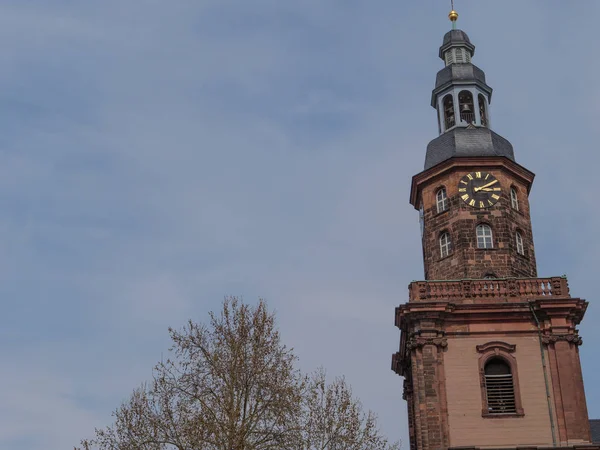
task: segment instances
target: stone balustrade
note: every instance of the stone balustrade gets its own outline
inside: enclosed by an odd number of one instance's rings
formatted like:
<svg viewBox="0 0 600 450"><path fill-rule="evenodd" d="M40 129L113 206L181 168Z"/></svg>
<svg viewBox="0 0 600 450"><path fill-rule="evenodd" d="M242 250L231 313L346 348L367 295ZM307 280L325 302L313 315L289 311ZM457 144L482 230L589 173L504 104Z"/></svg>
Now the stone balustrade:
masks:
<svg viewBox="0 0 600 450"><path fill-rule="evenodd" d="M553 277L549 278L518 278L496 279L433 281L414 281L409 286L409 302L447 301L501 299L510 299L510 297L527 298L542 298L553 297L570 298L567 277Z"/></svg>

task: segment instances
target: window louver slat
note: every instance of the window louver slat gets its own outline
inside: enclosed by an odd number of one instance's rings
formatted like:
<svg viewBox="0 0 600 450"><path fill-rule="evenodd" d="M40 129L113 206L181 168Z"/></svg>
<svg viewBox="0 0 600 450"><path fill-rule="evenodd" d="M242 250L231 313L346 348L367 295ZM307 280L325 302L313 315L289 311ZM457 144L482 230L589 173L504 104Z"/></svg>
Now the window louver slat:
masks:
<svg viewBox="0 0 600 450"><path fill-rule="evenodd" d="M485 375L486 390L487 394L488 412L494 414L512 414L516 413L516 406L513 382L512 374L506 375Z"/></svg>

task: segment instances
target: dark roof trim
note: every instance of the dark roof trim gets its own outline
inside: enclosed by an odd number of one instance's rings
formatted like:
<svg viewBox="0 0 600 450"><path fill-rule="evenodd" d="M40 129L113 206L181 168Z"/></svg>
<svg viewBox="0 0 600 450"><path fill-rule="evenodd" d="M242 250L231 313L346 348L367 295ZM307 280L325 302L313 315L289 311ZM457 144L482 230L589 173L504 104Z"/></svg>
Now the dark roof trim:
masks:
<svg viewBox="0 0 600 450"><path fill-rule="evenodd" d="M594 420L589 420L590 426L591 431L592 443L599 444L600 444L600 419L592 419Z"/></svg>

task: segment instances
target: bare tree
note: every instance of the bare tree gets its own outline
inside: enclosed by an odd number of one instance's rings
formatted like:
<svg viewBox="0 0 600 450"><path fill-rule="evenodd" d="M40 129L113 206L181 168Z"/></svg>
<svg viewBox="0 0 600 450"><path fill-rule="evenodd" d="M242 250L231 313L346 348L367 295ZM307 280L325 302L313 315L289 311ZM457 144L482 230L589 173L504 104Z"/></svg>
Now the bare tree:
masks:
<svg viewBox="0 0 600 450"><path fill-rule="evenodd" d="M353 397L351 389L343 377L334 379L332 383L327 383L325 370L321 367L311 375L308 381L303 400L303 411L301 416L299 449L306 450L390 450L399 449L399 443L391 444L384 438L378 430L376 416L370 411L365 412L360 401Z"/></svg>
<svg viewBox="0 0 600 450"><path fill-rule="evenodd" d="M170 350L173 358L155 365L153 381L135 390L129 399L115 411L113 425L96 431L95 438L80 442L83 450L241 450L382 450L388 448L376 429L375 418L370 412L365 416L343 380L337 380L331 385L325 385L325 371L320 371L311 377L305 377L293 366L297 359L291 350L281 343L274 316L262 300L255 306L247 305L235 298L226 298L219 314L210 313L209 325L197 324L191 321L180 331L168 329L173 343Z"/></svg>

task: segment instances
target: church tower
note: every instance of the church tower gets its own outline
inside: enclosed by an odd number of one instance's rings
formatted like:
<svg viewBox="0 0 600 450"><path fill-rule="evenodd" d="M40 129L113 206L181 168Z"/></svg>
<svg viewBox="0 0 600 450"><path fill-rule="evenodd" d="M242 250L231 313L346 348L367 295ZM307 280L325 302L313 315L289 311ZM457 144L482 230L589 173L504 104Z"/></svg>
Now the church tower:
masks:
<svg viewBox="0 0 600 450"><path fill-rule="evenodd" d="M449 14L453 27L444 37L439 55L446 65L437 75L430 103L437 111L439 134L427 147L424 170L413 177L409 202L420 214L425 280L410 283L408 303L396 307L395 324L401 330L400 349L392 358L392 369L404 378L403 398L407 401L411 450L510 448L575 448L600 449L599 445L592 444L579 353L582 342L577 329L588 305L585 300L571 297L566 277L539 278L537 272L529 203L534 174L516 162L512 144L493 130L491 113L492 88L487 84L484 72L472 63L475 48L466 33L455 28L458 15L454 10Z"/></svg>

